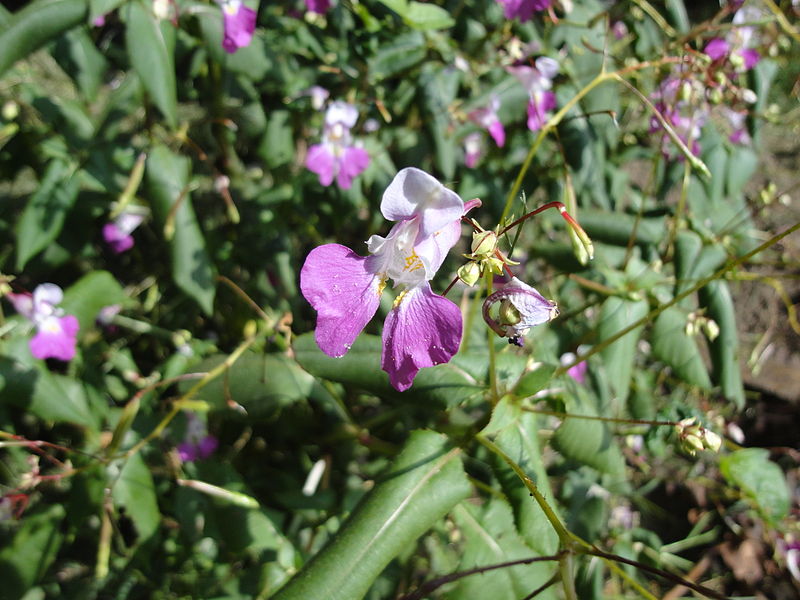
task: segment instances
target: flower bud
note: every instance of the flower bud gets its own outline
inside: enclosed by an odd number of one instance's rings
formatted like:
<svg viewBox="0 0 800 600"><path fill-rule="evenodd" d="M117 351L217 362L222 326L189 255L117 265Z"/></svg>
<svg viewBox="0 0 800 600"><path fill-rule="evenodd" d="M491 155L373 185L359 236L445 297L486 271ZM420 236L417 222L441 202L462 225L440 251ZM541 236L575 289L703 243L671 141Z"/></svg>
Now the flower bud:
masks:
<svg viewBox="0 0 800 600"><path fill-rule="evenodd" d="M459 279L468 286L472 286L477 282L481 275L481 270L479 264L473 261L471 261L459 267L457 274Z"/></svg>
<svg viewBox="0 0 800 600"><path fill-rule="evenodd" d="M723 100L723 95L722 91L718 88L714 88L709 90L708 97L709 101L713 104L720 104Z"/></svg>
<svg viewBox="0 0 800 600"><path fill-rule="evenodd" d="M720 330L718 325L715 321L711 319L707 319L703 325L706 335L710 341L714 341L720 334Z"/></svg>
<svg viewBox="0 0 800 600"><path fill-rule="evenodd" d="M12 121L16 119L19 114L19 106L16 102L9 100L3 104L1 113L4 120L8 121Z"/></svg>
<svg viewBox="0 0 800 600"><path fill-rule="evenodd" d="M473 239L471 247L472 253L476 258L487 258L493 255L497 247L497 234L493 231L481 231L479 232L473 232Z"/></svg>
<svg viewBox="0 0 800 600"><path fill-rule="evenodd" d="M687 102L691 101L692 97L692 85L687 81L683 81L680 87L679 99L683 101Z"/></svg>

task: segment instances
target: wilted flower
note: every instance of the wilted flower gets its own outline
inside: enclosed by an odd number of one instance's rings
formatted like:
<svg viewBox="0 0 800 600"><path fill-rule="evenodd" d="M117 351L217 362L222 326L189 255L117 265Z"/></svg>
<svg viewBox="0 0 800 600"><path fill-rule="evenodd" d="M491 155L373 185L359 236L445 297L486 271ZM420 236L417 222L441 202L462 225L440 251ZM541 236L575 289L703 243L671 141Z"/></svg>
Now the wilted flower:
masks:
<svg viewBox="0 0 800 600"><path fill-rule="evenodd" d="M222 45L224 50L229 53L234 53L240 48L248 46L251 42L255 29L257 15L255 11L247 6L240 0L223 0L222 4L223 20L223 33L224 35Z"/></svg>
<svg viewBox="0 0 800 600"><path fill-rule="evenodd" d="M503 6L505 18L510 19L518 18L522 23L530 20L535 12L540 12L548 9L552 5L552 0L496 0Z"/></svg>
<svg viewBox="0 0 800 600"><path fill-rule="evenodd" d="M549 112L556 107L556 99L554 94L551 90L553 79L559 71L559 65L554 59L547 57L541 57L535 60L535 67L525 66L526 65L507 67L508 72L515 76L529 92L528 115L527 126L532 131L538 131L546 122L550 115Z"/></svg>
<svg viewBox="0 0 800 600"><path fill-rule="evenodd" d="M456 304L432 291L429 283L460 236L460 218L479 201L466 206L459 196L425 172L415 168L405 168L397 174L384 193L380 211L386 219L396 222L386 237L372 235L366 243L371 256L363 257L338 244L328 244L315 248L308 256L301 270L300 283L302 294L318 313L315 338L320 349L329 356L338 357L346 354L359 334L377 311L381 294L388 279L403 287L385 321L383 333L382 369L388 373L391 384L400 392L409 388L420 368L448 362L458 350L462 333L461 311Z"/></svg>
<svg viewBox="0 0 800 600"><path fill-rule="evenodd" d="M518 345L523 345L521 339L532 327L550 321L559 314L558 309L555 303L544 298L536 289L513 277L505 286L487 297L483 304L483 316L488 325L500 336L509 338L509 342ZM499 307L497 320L491 316L491 308L499 302Z"/></svg>
<svg viewBox="0 0 800 600"><path fill-rule="evenodd" d="M178 454L182 462L190 462L207 458L218 448L218 440L213 436L208 433L205 423L193 413L186 413L187 422L184 440L177 446Z"/></svg>
<svg viewBox="0 0 800 600"><path fill-rule="evenodd" d="M45 283L37 286L33 293L6 294L18 313L32 321L37 329L37 334L30 340L29 345L32 355L39 359L55 358L64 361L70 361L75 356L79 324L77 318L72 315L64 315L64 310L56 307L63 299L63 290L58 286L51 283Z"/></svg>
<svg viewBox="0 0 800 600"><path fill-rule="evenodd" d="M326 111L322 142L309 148L305 163L307 168L318 175L321 185L330 186L335 176L338 186L342 189L349 189L352 184L352 179L365 170L369 164L370 160L368 153L363 148L353 145L352 137L350 131L358 119L358 110L352 105L343 101L336 101L331 104Z"/></svg>
<svg viewBox="0 0 800 600"><path fill-rule="evenodd" d="M117 254L127 251L134 246L134 239L131 234L145 220L143 215L130 212L123 212L111 222L105 224L102 230L102 234L105 241L111 248Z"/></svg>
<svg viewBox="0 0 800 600"><path fill-rule="evenodd" d="M505 142L505 133L503 125L499 119L497 113L500 107L500 98L493 95L488 106L471 111L468 116L470 120L487 130L495 142L498 147L503 147Z"/></svg>

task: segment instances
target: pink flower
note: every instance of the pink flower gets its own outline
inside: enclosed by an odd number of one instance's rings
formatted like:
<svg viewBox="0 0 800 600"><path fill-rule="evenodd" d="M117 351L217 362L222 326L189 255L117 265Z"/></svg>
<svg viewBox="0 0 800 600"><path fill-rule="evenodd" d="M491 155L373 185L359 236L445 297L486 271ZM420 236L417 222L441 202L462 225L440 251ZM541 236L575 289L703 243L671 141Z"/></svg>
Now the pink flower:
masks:
<svg viewBox="0 0 800 600"><path fill-rule="evenodd" d="M144 220L144 216L138 214L123 212L115 220L104 225L102 232L105 242L109 244L113 252L119 254L132 248L134 244L134 240L131 234Z"/></svg>
<svg viewBox="0 0 800 600"><path fill-rule="evenodd" d="M32 321L37 329L37 334L29 341L29 347L33 356L39 359L55 358L64 361L70 361L75 356L79 324L77 318L72 315L63 316L63 310L55 306L63 300L63 291L56 284L45 283L37 286L32 295L27 293L17 294L10 293L6 295L14 306L18 313Z"/></svg>
<svg viewBox="0 0 800 600"><path fill-rule="evenodd" d="M714 61L723 61L727 59L737 70L750 70L760 61L760 54L751 47L755 42L755 27L743 24L760 20L763 15L759 9L749 5L738 10L733 19L733 26L724 38L715 38L710 40L704 49L704 53Z"/></svg>
<svg viewBox="0 0 800 600"><path fill-rule="evenodd" d="M305 0L306 7L308 11L318 14L323 15L327 13L331 6L331 0Z"/></svg>
<svg viewBox="0 0 800 600"><path fill-rule="evenodd" d="M482 142L483 138L481 134L476 132L474 132L464 137L465 161L465 165L469 168L474 168L481 156L482 152Z"/></svg>
<svg viewBox="0 0 800 600"><path fill-rule="evenodd" d="M229 53L234 53L240 48L248 46L252 39L255 28L257 15L255 11L247 6L240 0L224 0L222 3L224 36L222 44L224 50Z"/></svg>
<svg viewBox="0 0 800 600"><path fill-rule="evenodd" d="M480 126L488 130L489 133L498 147L503 147L505 142L505 133L504 128L498 117L497 112L500 107L500 99L496 96L492 96L490 103L487 107L477 109L469 113L469 119Z"/></svg>
<svg viewBox="0 0 800 600"><path fill-rule="evenodd" d="M340 189L349 189L352 185L352 180L367 168L370 162L369 154L362 148L353 145L352 137L350 131L358 119L358 112L354 106L343 101L336 101L331 104L326 111L322 142L309 148L305 163L307 168L318 175L321 185L328 187L335 178Z"/></svg>
<svg viewBox="0 0 800 600"><path fill-rule="evenodd" d="M218 448L218 440L213 436L208 434L205 423L192 413L186 413L187 419L186 433L184 439L177 447L179 457L182 462L191 462L208 458Z"/></svg>
<svg viewBox="0 0 800 600"><path fill-rule="evenodd" d="M701 150L698 141L709 114L709 108L703 83L693 79L680 70L674 70L661 83L658 88L652 95L656 108L694 155L699 155ZM661 138L662 154L666 157L672 157L675 153L673 141L665 134ZM663 129L661 124L654 116L651 120L650 132L654 133ZM683 154L678 155L683 160Z"/></svg>
<svg viewBox="0 0 800 600"><path fill-rule="evenodd" d="M513 277L506 285L486 298L483 304L483 316L485 321L499 336L508 338L511 344L522 346L522 338L532 327L550 321L560 313L555 303L544 298L536 289ZM497 319L491 315L491 309L496 303L500 304Z"/></svg>
<svg viewBox="0 0 800 600"><path fill-rule="evenodd" d="M578 363L567 370L567 375L580 384L583 385L585 382L588 369L588 364L585 360ZM566 352L559 358L562 365L570 364L575 360L576 356L573 352Z"/></svg>
<svg viewBox="0 0 800 600"><path fill-rule="evenodd" d="M552 0L496 0L503 6L505 18L510 19L518 18L521 22L526 22L532 18L534 12L540 12L546 10L551 6Z"/></svg>
<svg viewBox="0 0 800 600"><path fill-rule="evenodd" d="M383 334L382 369L388 373L391 384L399 391L409 389L419 369L448 362L459 348L462 332L461 311L453 302L432 292L429 283L460 236L460 219L474 204L465 205L458 195L445 187L430 175L416 168L405 168L397 174L384 193L381 204L382 216L396 223L385 238L374 234L366 243L371 256L363 257L338 244L329 244L314 248L302 266L300 282L302 293L318 314L315 338L320 349L329 356L338 357L346 354L359 334L377 311L381 294L389 278L404 287L386 319Z"/></svg>
<svg viewBox="0 0 800 600"><path fill-rule="evenodd" d="M528 91L530 99L527 110L528 115L527 126L532 131L537 131L542 128L550 116L550 111L556 107L556 99L554 93L550 91L553 79L559 71L558 62L548 57L541 57L535 60L535 67L525 66L515 66L507 68L508 72L515 76Z"/></svg>

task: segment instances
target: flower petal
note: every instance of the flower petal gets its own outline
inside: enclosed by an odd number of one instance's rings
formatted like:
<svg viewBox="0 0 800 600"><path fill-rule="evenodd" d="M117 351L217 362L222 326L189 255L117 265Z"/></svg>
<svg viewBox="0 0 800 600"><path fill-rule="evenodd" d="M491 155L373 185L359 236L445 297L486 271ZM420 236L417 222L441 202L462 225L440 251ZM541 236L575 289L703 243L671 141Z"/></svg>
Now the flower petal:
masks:
<svg viewBox="0 0 800 600"><path fill-rule="evenodd" d="M28 293L7 293L5 297L11 302L17 312L21 315L32 320L34 315L34 307L33 296Z"/></svg>
<svg viewBox="0 0 800 600"><path fill-rule="evenodd" d="M64 361L70 361L75 355L77 342L76 338L79 327L77 317L70 315L63 317L50 317L40 324L36 335L30 340L29 345L32 355L39 359L54 358Z"/></svg>
<svg viewBox="0 0 800 600"><path fill-rule="evenodd" d="M316 248L310 252L301 270L300 283L302 294L318 313L315 338L320 349L329 356L339 357L344 355L377 310L383 285L380 277L376 275L371 257L361 257L348 248L338 244L328 244Z"/></svg>
<svg viewBox="0 0 800 600"><path fill-rule="evenodd" d="M499 120L495 120L488 128L488 131L498 147L503 148L505 141L505 133L503 124Z"/></svg>
<svg viewBox="0 0 800 600"><path fill-rule="evenodd" d="M33 296L33 301L35 309L39 309L42 304L47 304L51 307L60 304L63 299L63 290L55 284L49 283L44 283L39 285L34 289Z"/></svg>
<svg viewBox="0 0 800 600"><path fill-rule="evenodd" d="M730 51L730 47L727 41L721 38L715 38L710 40L704 49L703 52L713 60L717 60L726 57Z"/></svg>
<svg viewBox="0 0 800 600"><path fill-rule="evenodd" d="M317 144L310 147L306 157L305 166L310 170L319 176L320 184L327 187L333 182L335 168L334 167L335 160L333 155L325 144Z"/></svg>
<svg viewBox="0 0 800 600"><path fill-rule="evenodd" d="M428 283L408 290L388 315L384 325L383 338L382 369L389 374L390 382L395 389L403 391L409 388L420 368L428 367L448 362L458 350L462 334L462 319L460 309L453 302L432 292Z"/></svg>
<svg viewBox="0 0 800 600"><path fill-rule="evenodd" d="M463 202L457 194L443 185L431 175L419 169L411 167L400 170L384 192L381 204L381 212L386 219L394 221L407 220L419 215L420 223L418 241L433 234L450 222L459 220L464 211Z"/></svg>
<svg viewBox="0 0 800 600"><path fill-rule="evenodd" d="M355 106L342 100L339 100L331 103L326 112L325 117L325 125L331 127L338 123L344 126L345 128L350 129L355 125L358 119L358 111Z"/></svg>
<svg viewBox="0 0 800 600"><path fill-rule="evenodd" d="M223 7L223 18L224 38L222 44L225 51L229 53L235 53L239 48L249 46L255 29L257 15L255 11L241 3L238 4L238 10L235 9L236 3L231 2L230 5L234 8Z"/></svg>
<svg viewBox="0 0 800 600"><path fill-rule="evenodd" d="M364 171L368 166L370 162L370 158L367 152L363 148L355 147L346 147L339 161L339 171L337 175L337 185L342 189L350 189L352 183L352 179Z"/></svg>

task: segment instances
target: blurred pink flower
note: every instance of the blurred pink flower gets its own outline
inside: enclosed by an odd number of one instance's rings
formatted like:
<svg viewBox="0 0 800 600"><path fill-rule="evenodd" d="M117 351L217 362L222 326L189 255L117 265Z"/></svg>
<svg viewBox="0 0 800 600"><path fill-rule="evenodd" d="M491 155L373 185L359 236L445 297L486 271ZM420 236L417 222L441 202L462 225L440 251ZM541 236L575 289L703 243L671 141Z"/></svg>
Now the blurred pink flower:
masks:
<svg viewBox="0 0 800 600"><path fill-rule="evenodd" d="M714 61L722 61L727 59L737 70L750 70L760 61L760 54L752 47L755 43L755 26L744 24L760 20L763 16L760 10L753 6L741 7L735 14L732 22L733 26L724 38L713 38L708 42L703 51Z"/></svg>
<svg viewBox="0 0 800 600"><path fill-rule="evenodd" d="M143 215L126 212L122 212L114 221L105 224L102 230L102 234L105 241L117 255L132 248L134 244L134 240L131 234L144 220Z"/></svg>
<svg viewBox="0 0 800 600"><path fill-rule="evenodd" d="M248 7L240 0L224 0L222 3L224 36L222 44L224 50L229 53L234 53L240 48L248 46L251 42L255 30L257 13L254 10Z"/></svg>
<svg viewBox="0 0 800 600"><path fill-rule="evenodd" d="M532 131L538 131L547 121L550 116L549 112L556 107L556 99L554 94L551 90L553 79L559 71L559 65L554 59L547 57L541 57L535 60L534 67L524 65L507 67L508 72L515 76L522 84L529 93L528 114L527 126Z"/></svg>
<svg viewBox="0 0 800 600"><path fill-rule="evenodd" d="M182 462L191 462L208 458L218 448L218 440L213 436L208 434L205 423L193 413L186 413L187 422L184 440L177 447L179 457Z"/></svg>
<svg viewBox="0 0 800 600"><path fill-rule="evenodd" d="M505 18L510 19L518 18L522 23L530 20L535 12L540 12L548 9L552 5L552 0L496 0L504 7L504 14Z"/></svg>
<svg viewBox="0 0 800 600"><path fill-rule="evenodd" d="M500 101L499 97L493 95L488 106L474 110L468 114L469 119L480 126L486 129L494 140L498 147L503 147L505 142L505 133L503 125L499 119L497 113L500 107Z"/></svg>
<svg viewBox="0 0 800 600"><path fill-rule="evenodd" d="M483 138L481 134L476 132L474 132L464 137L465 161L465 165L469 168L474 168L481 156L482 152L482 142Z"/></svg>
<svg viewBox="0 0 800 600"><path fill-rule="evenodd" d="M75 356L79 324L77 318L72 315L64 315L64 311L56 306L63 300L63 290L58 286L51 283L39 284L32 294L24 293L18 294L12 293L6 294L18 313L32 321L37 329L37 334L29 341L29 347L33 356L39 359L55 358L64 361L70 361Z"/></svg>
<svg viewBox="0 0 800 600"><path fill-rule="evenodd" d="M578 363L567 370L567 375L569 376L578 383L582 385L585 383L588 369L588 362L583 361ZM560 358L561 365L571 364L576 359L576 355L571 352L566 352Z"/></svg>
<svg viewBox="0 0 800 600"><path fill-rule="evenodd" d="M357 109L352 105L343 101L336 101L329 106L326 112L322 139L322 143L313 145L309 148L305 163L307 168L318 175L320 183L324 186L330 186L335 178L340 189L349 189L352 185L352 180L366 169L370 162L369 154L362 148L354 145L350 131L358 119Z"/></svg>
<svg viewBox="0 0 800 600"><path fill-rule="evenodd" d="M331 0L305 0L306 7L308 11L318 14L323 15L327 13L331 6Z"/></svg>

